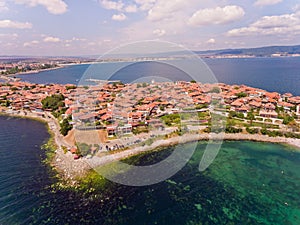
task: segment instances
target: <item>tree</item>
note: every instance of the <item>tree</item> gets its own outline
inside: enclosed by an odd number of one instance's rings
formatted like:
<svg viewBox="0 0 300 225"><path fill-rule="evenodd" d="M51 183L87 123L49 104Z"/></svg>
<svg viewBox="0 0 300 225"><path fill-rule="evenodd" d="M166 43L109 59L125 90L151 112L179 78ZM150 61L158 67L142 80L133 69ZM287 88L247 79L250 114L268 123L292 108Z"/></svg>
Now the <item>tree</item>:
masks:
<svg viewBox="0 0 300 225"><path fill-rule="evenodd" d="M283 120L283 124L286 125L295 120L294 117L290 116L284 116Z"/></svg>
<svg viewBox="0 0 300 225"><path fill-rule="evenodd" d="M170 126L174 124L179 125L181 121L180 115L178 114L168 114L170 115L165 115L161 117L161 118L167 126Z"/></svg>
<svg viewBox="0 0 300 225"><path fill-rule="evenodd" d="M238 133L242 132L242 129L240 128L236 128L232 126L229 126L225 128L225 132L228 133Z"/></svg>
<svg viewBox="0 0 300 225"><path fill-rule="evenodd" d="M11 104L12 103L8 100L6 100L5 103L5 107L9 107Z"/></svg>
<svg viewBox="0 0 300 225"><path fill-rule="evenodd" d="M293 132L299 132L299 125L295 122L297 121L293 120L291 121L287 124L289 129Z"/></svg>
<svg viewBox="0 0 300 225"><path fill-rule="evenodd" d="M50 109L54 111L61 107L63 107L65 106L64 101L65 98L64 97L62 94L55 94L50 96L49 96L42 100L43 109Z"/></svg>
<svg viewBox="0 0 300 225"><path fill-rule="evenodd" d="M12 86L11 91L17 91L19 89L17 87L13 87Z"/></svg>
<svg viewBox="0 0 300 225"><path fill-rule="evenodd" d="M252 111L250 112L248 112L247 115L247 119L250 120L250 124L251 126L254 119L255 121L255 117Z"/></svg>
<svg viewBox="0 0 300 225"><path fill-rule="evenodd" d="M236 95L238 98L242 98L247 96L248 95L244 92L239 92L241 93L237 93Z"/></svg>
<svg viewBox="0 0 300 225"><path fill-rule="evenodd" d="M78 150L77 154L80 155L85 156L91 153L91 148L92 146L85 143L78 143L77 146L77 150Z"/></svg>
<svg viewBox="0 0 300 225"><path fill-rule="evenodd" d="M213 93L220 93L221 91L219 87L214 87L208 92Z"/></svg>
<svg viewBox="0 0 300 225"><path fill-rule="evenodd" d="M246 127L246 131L250 134L258 134L259 133L259 129L257 128L252 129L248 127Z"/></svg>
<svg viewBox="0 0 300 225"><path fill-rule="evenodd" d="M64 119L62 123L60 125L61 128L60 129L61 134L64 136L66 136L68 133L73 127L71 124L70 125L68 119Z"/></svg>
<svg viewBox="0 0 300 225"><path fill-rule="evenodd" d="M73 86L66 86L66 90L69 90L76 89L76 85L71 85Z"/></svg>

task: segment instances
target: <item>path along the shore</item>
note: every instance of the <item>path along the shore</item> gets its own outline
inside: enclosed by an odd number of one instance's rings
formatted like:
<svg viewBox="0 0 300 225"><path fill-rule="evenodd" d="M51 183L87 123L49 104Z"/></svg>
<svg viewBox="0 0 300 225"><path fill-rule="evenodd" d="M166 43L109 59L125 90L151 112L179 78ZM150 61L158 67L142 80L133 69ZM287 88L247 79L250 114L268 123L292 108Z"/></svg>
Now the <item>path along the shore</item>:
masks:
<svg viewBox="0 0 300 225"><path fill-rule="evenodd" d="M185 143L193 141L210 140L216 140L220 141L227 140L238 141L242 140L264 142L278 143L287 144L293 146L300 151L300 139L287 138L281 137L270 137L265 135L253 134L245 134L241 133L235 134L194 134L186 134L182 136L173 137L168 139L160 140L156 141L150 145L141 146L119 152L107 154L101 157L94 157L89 159L85 158L81 158L77 160L74 160L74 156L69 152L65 153L62 146L69 148L75 147L70 143L66 142L64 138L60 133L60 128L59 124L52 114L46 111L43 117L39 114L25 112L17 114L8 113L8 115L15 116L21 116L31 118L36 118L44 121L48 124L49 128L54 135L55 141L58 148L55 152L56 153L52 163L62 177L72 183L76 183L77 177L82 177L91 169L100 166L135 155L162 147Z"/></svg>

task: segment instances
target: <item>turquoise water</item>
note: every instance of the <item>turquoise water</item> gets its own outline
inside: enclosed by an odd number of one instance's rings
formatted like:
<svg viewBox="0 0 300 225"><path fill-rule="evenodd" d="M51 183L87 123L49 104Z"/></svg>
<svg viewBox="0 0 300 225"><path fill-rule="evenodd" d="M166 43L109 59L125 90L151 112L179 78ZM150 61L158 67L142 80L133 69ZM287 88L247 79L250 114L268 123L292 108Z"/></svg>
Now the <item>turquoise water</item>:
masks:
<svg viewBox="0 0 300 225"><path fill-rule="evenodd" d="M76 191L57 188L53 172L41 161L45 159L45 152L38 147L49 137L44 126L38 122L22 119L0 117L0 224L103 224L107 225L122 224L188 224L283 224L300 225L300 153L287 146L269 143L259 143L242 141L224 142L220 152L213 164L204 172L198 172L198 165L204 150L205 142L199 143L194 155L187 165L170 179L155 185L143 187L130 187L117 184L107 181L103 184L91 183L88 189ZM125 160L126 162L137 165L149 165L164 159L172 152L173 148L168 148L162 151L145 154ZM181 150L188 149L191 144L184 144Z"/></svg>
<svg viewBox="0 0 300 225"><path fill-rule="evenodd" d="M300 57L286 58L260 58L238 59L203 59L214 73L218 81L228 84L243 84L271 91L275 91L281 93L291 92L295 95L300 95ZM190 80L190 78L185 76L183 73L167 65L163 65L159 63L144 62L142 63L138 63L133 66L126 67L115 74L113 78L127 82L129 82L140 77L153 76L153 75L166 77L172 80ZM24 80L36 83L60 83L64 84L69 83L78 83L86 70L88 69L89 65L77 65L51 71L45 71L34 74L17 76ZM105 77L113 64L111 63L105 63L100 66L95 75Z"/></svg>

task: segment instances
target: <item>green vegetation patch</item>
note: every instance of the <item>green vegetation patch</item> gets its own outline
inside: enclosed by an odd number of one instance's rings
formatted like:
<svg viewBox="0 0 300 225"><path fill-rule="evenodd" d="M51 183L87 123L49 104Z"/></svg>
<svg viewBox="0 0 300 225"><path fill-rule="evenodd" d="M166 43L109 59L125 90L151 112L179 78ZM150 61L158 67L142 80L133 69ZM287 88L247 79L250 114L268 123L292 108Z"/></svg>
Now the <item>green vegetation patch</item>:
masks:
<svg viewBox="0 0 300 225"><path fill-rule="evenodd" d="M180 125L181 121L180 115L178 114L168 114L170 115L165 115L161 117L162 121L168 126L176 125Z"/></svg>
<svg viewBox="0 0 300 225"><path fill-rule="evenodd" d="M73 128L73 124L72 126L69 122L69 120L70 119L66 118L61 122L63 123L60 123L60 133L65 136L67 135L69 131Z"/></svg>
<svg viewBox="0 0 300 225"><path fill-rule="evenodd" d="M42 101L43 109L53 110L54 111L61 107L65 107L64 101L65 97L61 94L53 94L55 95L48 96L44 99Z"/></svg>

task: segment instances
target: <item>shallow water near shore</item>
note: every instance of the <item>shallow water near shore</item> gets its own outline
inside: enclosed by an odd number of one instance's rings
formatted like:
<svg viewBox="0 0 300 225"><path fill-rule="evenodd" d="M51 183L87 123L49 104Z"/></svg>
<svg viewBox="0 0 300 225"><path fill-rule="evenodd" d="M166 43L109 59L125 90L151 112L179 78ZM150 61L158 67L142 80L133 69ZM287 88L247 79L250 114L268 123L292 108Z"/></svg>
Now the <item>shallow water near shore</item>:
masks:
<svg viewBox="0 0 300 225"><path fill-rule="evenodd" d="M57 188L53 172L41 161L45 159L45 153L40 147L49 137L44 125L36 121L14 118L0 117L0 224L129 224L274 224L300 224L300 153L291 147L277 144L241 141L224 142L219 154L212 165L205 172L198 172L198 166L204 151L205 143L200 142L192 158L184 168L168 180L155 185L143 187L130 187L104 181L100 184L85 181L85 189L78 191ZM165 158L172 152L173 147L164 150L135 156L124 161L137 165L146 165L153 164ZM183 144L183 150L189 148L191 144Z"/></svg>

